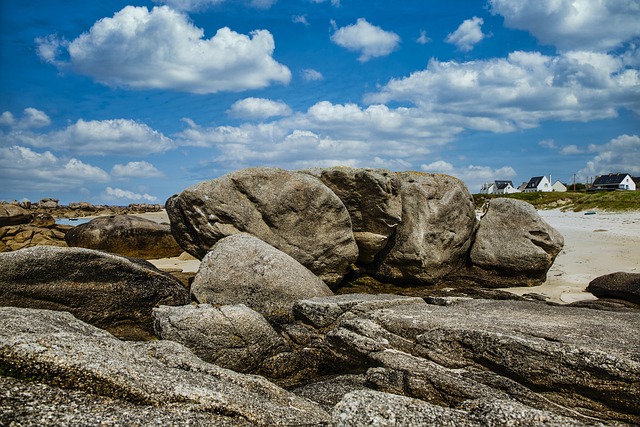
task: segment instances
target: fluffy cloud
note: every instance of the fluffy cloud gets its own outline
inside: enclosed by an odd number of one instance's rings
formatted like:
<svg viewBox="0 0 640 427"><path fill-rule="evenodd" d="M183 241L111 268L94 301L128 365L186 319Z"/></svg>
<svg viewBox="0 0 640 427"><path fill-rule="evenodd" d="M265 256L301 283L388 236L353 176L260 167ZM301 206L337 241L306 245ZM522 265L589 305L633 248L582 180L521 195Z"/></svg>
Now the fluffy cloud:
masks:
<svg viewBox="0 0 640 427"><path fill-rule="evenodd" d="M412 73L409 77L393 79L377 93L367 95L365 100L370 103L397 101L411 102L425 111L454 115L464 122L465 128L503 132L535 127L543 120L586 121L617 116L617 109L626 108L640 113L640 74L638 70L626 69L620 59L610 55L587 52L572 52L556 57L526 52L514 52L504 59L500 58L465 62L440 62L432 59L425 70Z"/></svg>
<svg viewBox="0 0 640 427"><path fill-rule="evenodd" d="M265 119L277 116L289 116L292 112L288 105L280 101L276 101L260 98L247 98L235 102L228 111L230 115L247 119Z"/></svg>
<svg viewBox="0 0 640 427"><path fill-rule="evenodd" d="M111 176L118 178L152 178L165 176L164 174L151 164L145 161L140 161L138 162L130 162L124 165L120 164L114 165L111 171Z"/></svg>
<svg viewBox="0 0 640 427"><path fill-rule="evenodd" d="M262 88L274 83L288 83L291 78L291 70L277 62L272 57L275 47L273 36L267 30L256 30L249 36L237 33L226 27L219 29L213 37L205 39L203 30L194 26L185 15L165 6L152 8L127 6L110 18L104 18L96 22L89 31L70 42L61 41L54 37L37 39L39 55L45 60L65 69L89 76L106 85L139 89L169 89L201 94ZM69 63L56 59L59 50L65 50L69 57Z"/></svg>
<svg viewBox="0 0 640 427"><path fill-rule="evenodd" d="M109 177L108 173L98 167L87 164L75 158L70 159L57 157L49 151L41 152L34 151L27 147L16 146L0 147L0 180L6 188L18 192L41 191L61 191L74 189L91 182L103 182L108 181Z"/></svg>
<svg viewBox="0 0 640 427"><path fill-rule="evenodd" d="M131 191L118 188L106 187L104 194L105 199L114 202L122 201L139 202L141 201L146 202L157 202L158 198L154 196L150 195L146 193L142 194L135 193Z"/></svg>
<svg viewBox="0 0 640 427"><path fill-rule="evenodd" d="M508 179L516 176L516 171L510 166L506 166L496 169L486 166L469 165L462 167L456 167L451 163L440 160L429 164L425 164L421 165L421 170L426 172L435 173L441 173L454 176L466 183L471 193L476 193L484 182L502 179Z"/></svg>
<svg viewBox="0 0 640 427"><path fill-rule="evenodd" d="M18 119L10 112L8 111L3 112L0 116L0 125L10 127L11 129L20 130L32 129L44 127L50 125L51 121L47 114L34 108L25 108L22 117Z"/></svg>
<svg viewBox="0 0 640 427"><path fill-rule="evenodd" d="M472 50L474 46L485 38L485 36L482 31L481 27L484 22L482 18L474 17L464 21L455 32L449 34L445 41L448 43L456 45L461 51L466 52Z"/></svg>
<svg viewBox="0 0 640 427"><path fill-rule="evenodd" d="M152 0L156 3L168 5L174 9L185 11L199 11L211 6L214 6L223 3L228 0ZM253 7L266 9L270 7L278 1L276 0L246 0L244 2Z"/></svg>
<svg viewBox="0 0 640 427"><path fill-rule="evenodd" d="M585 181L586 177L590 177L612 173L628 173L635 176L640 175L640 136L636 135L622 135L603 145L593 145L589 147L591 151L595 151L597 154L592 160L588 161L586 166L578 172L578 176L580 180Z"/></svg>
<svg viewBox="0 0 640 427"><path fill-rule="evenodd" d="M575 144L571 144L566 146L561 149L560 150L560 154L565 155L569 155L580 154L584 152L583 150L576 145Z"/></svg>
<svg viewBox="0 0 640 427"><path fill-rule="evenodd" d="M175 147L173 141L159 132L152 129L146 125L132 120L120 119L97 121L86 121L80 118L77 122L61 130L44 133L13 131L0 136L7 144L28 145L33 147L63 150L82 155L144 155L163 152Z"/></svg>
<svg viewBox="0 0 640 427"><path fill-rule="evenodd" d="M331 41L340 46L352 51L359 51L362 55L357 59L361 62L365 62L375 57L379 57L388 55L394 51L398 46L400 42L400 37L395 33L386 31L376 26L372 25L363 18L359 18L355 24L337 29L331 37Z"/></svg>
<svg viewBox="0 0 640 427"><path fill-rule="evenodd" d="M427 44L431 42L431 39L427 37L425 29L420 31L420 35L416 40L416 42L420 44Z"/></svg>
<svg viewBox="0 0 640 427"><path fill-rule="evenodd" d="M640 36L640 5L637 1L629 0L539 0L535 1L521 0L489 0L492 13L502 15L507 27L529 31L543 43L555 46L562 50L590 50L607 51L617 47L624 43Z"/></svg>
<svg viewBox="0 0 640 427"><path fill-rule="evenodd" d="M292 17L292 22L294 23L298 23L308 26L310 25L308 21L307 20L306 15L296 15Z"/></svg>

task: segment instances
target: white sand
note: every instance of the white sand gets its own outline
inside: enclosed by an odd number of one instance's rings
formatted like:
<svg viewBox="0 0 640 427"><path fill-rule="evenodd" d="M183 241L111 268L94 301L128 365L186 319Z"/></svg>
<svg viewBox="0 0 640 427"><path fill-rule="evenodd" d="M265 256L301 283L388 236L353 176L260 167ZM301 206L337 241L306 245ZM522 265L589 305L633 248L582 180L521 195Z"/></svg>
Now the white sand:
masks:
<svg viewBox="0 0 640 427"><path fill-rule="evenodd" d="M547 281L542 285L534 287L510 288L502 289L521 295L527 293L536 293L546 296L548 300L560 303L568 303L580 300L597 299L585 290L590 281L597 277L614 272L625 272L640 273L640 212L618 213L597 212L593 215L587 215L583 212L563 212L559 210L543 210L538 212L542 218L561 233L565 240L565 245L547 275Z"/></svg>
<svg viewBox="0 0 640 427"><path fill-rule="evenodd" d="M585 290L590 281L599 276L619 271L640 273L640 212L618 213L597 212L593 215L587 215L583 212L563 212L559 210L543 210L538 211L542 218L555 228L564 236L565 246L548 273L546 282L542 285L534 287L508 288L502 289L517 294L535 293L546 296L548 300L560 303L568 303L580 300L597 299ZM181 257L150 260L158 268L169 271L197 272L200 262L184 252ZM166 211L139 214L139 216L159 222L169 222Z"/></svg>

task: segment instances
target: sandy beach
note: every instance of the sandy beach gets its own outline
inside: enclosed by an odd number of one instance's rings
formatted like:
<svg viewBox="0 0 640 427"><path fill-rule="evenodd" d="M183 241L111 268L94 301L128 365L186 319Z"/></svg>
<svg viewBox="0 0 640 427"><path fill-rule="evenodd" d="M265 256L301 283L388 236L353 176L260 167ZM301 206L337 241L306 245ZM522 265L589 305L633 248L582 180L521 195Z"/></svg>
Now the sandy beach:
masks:
<svg viewBox="0 0 640 427"><path fill-rule="evenodd" d="M561 303L569 303L580 300L597 299L585 290L590 281L599 276L620 271L625 272L640 273L640 212L613 213L603 212L587 215L583 212L563 212L559 210L540 210L539 215L564 236L565 246L548 273L546 282L542 285L534 287L508 288L502 289L520 295L532 292L544 296L550 301ZM168 271L198 272L200 261L185 253L181 257L153 260L149 260L159 268ZM159 222L169 222L168 217L165 211L139 214L139 216Z"/></svg>

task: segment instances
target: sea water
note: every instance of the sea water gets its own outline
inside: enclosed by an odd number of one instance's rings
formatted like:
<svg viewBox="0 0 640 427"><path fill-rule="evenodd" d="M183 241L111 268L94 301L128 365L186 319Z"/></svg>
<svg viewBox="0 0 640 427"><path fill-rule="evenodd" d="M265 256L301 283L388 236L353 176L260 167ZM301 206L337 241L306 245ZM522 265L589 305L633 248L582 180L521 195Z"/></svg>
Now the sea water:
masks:
<svg viewBox="0 0 640 427"><path fill-rule="evenodd" d="M94 218L56 218L55 220L56 224L63 225L70 225L75 226L86 223L92 220Z"/></svg>

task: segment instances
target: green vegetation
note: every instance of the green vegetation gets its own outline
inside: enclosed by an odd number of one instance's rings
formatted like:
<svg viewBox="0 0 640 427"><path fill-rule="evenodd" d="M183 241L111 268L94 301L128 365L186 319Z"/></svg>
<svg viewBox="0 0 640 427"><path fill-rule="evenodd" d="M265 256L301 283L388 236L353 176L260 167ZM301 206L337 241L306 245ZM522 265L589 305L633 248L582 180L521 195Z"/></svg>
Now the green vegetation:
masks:
<svg viewBox="0 0 640 427"><path fill-rule="evenodd" d="M506 195L493 195L477 194L473 195L475 207L480 208L487 200L500 197L512 198L525 201L530 203L537 209L556 209L578 211L596 210L617 212L618 211L625 211L640 210L640 191L619 191L588 193L583 192L551 192L517 193Z"/></svg>

